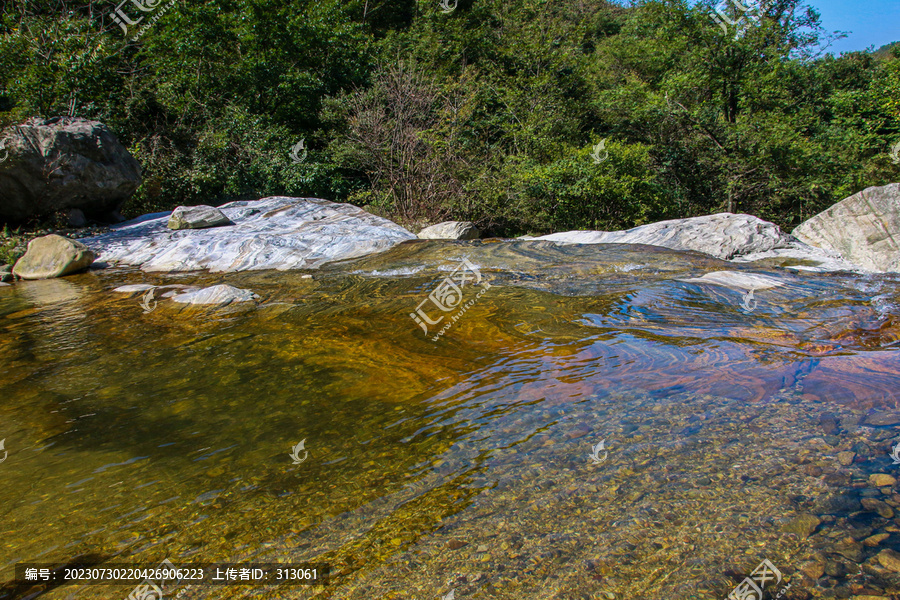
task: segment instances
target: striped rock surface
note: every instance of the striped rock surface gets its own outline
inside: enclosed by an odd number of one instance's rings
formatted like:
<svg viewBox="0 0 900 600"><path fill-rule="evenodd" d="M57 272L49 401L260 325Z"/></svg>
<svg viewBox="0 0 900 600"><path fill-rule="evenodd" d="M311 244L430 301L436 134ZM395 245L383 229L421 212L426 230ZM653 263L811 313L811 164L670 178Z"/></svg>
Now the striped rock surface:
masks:
<svg viewBox="0 0 900 600"><path fill-rule="evenodd" d="M384 251L403 241L416 239L415 235L395 223L368 213L354 206L317 199L272 197L254 201L237 201L218 207L235 224L231 227L174 231L167 228L170 213L151 214L123 224L106 234L80 240L99 255L97 260L113 265L136 266L147 272L169 272L207 270L211 272L230 272L272 269L279 270L314 268L330 262L363 256Z"/></svg>

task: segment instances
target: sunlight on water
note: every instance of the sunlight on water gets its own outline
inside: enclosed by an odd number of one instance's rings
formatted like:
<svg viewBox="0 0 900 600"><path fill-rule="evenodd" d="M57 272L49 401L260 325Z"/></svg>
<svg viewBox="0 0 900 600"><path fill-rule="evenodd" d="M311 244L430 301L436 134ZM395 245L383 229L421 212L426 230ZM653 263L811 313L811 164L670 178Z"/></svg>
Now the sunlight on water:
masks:
<svg viewBox="0 0 900 600"><path fill-rule="evenodd" d="M714 271L753 270L694 254L625 246L562 246L538 242L413 243L379 255L311 272L168 276L106 271L0 289L0 434L9 457L0 464L0 579L0 599L34 597L40 591L11 584L15 562L92 563L327 562L333 567L331 585L260 590L249 587L179 587L180 598L439 598L454 590L456 598L722 598L765 558L813 597L845 581L813 581L800 569L850 536L854 551L838 552L838 560L859 565L885 548L900 549L900 524L887 510L860 512L860 499L900 507L900 495L866 485L871 473L897 473L888 454L897 437L893 425L865 425L867 411L897 408L897 281L889 277L802 274L765 268L782 286L756 292L753 312L741 308L743 290L682 281ZM465 257L492 287L436 342L409 316ZM229 283L261 294L260 306L233 305L223 309L178 308L166 299L145 315L138 295L113 294L119 284L140 283ZM45 590L41 598L126 598L129 587L68 585ZM295 465L290 452L303 439L308 457ZM801 515L814 515L816 532L803 532ZM858 541L886 532L875 545Z"/></svg>

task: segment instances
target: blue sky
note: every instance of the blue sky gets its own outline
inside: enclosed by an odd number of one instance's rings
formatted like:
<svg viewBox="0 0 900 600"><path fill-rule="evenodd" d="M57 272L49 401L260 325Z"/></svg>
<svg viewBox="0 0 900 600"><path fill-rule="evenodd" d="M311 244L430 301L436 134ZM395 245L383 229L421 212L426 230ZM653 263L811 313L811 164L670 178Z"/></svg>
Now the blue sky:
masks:
<svg viewBox="0 0 900 600"><path fill-rule="evenodd" d="M819 11L823 27L829 32L838 31L849 32L848 37L834 43L828 50L835 54L851 51L862 50L874 45L876 49L881 46L894 41L900 41L900 0L808 0L808 3Z"/></svg>

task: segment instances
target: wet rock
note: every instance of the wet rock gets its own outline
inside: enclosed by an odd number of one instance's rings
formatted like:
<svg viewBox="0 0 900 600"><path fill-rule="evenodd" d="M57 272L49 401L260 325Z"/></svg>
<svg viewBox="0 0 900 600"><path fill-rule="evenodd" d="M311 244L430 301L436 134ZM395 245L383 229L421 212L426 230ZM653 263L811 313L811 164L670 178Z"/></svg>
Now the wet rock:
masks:
<svg viewBox="0 0 900 600"><path fill-rule="evenodd" d="M825 571L825 565L824 561L813 560L805 563L800 566L800 571L803 573L813 581L815 581L822 577Z"/></svg>
<svg viewBox="0 0 900 600"><path fill-rule="evenodd" d="M888 504L880 500L872 498L863 498L861 501L863 508L871 512L875 512L880 516L884 518L893 518L894 512Z"/></svg>
<svg viewBox="0 0 900 600"><path fill-rule="evenodd" d="M255 300L260 297L249 290L240 289L226 284L221 284L181 294L172 297L172 302L195 305L217 305L224 306L236 302L247 302Z"/></svg>
<svg viewBox="0 0 900 600"><path fill-rule="evenodd" d="M839 452L837 456L838 462L840 464L843 466L848 466L852 465L854 460L856 457L856 453L851 451L846 451L842 452Z"/></svg>
<svg viewBox="0 0 900 600"><path fill-rule="evenodd" d="M842 556L855 563L861 563L864 557L863 545L854 541L851 538L846 540L843 540L834 546L834 551Z"/></svg>
<svg viewBox="0 0 900 600"><path fill-rule="evenodd" d="M824 573L830 577L842 577L851 571L845 561L829 559L825 562Z"/></svg>
<svg viewBox="0 0 900 600"><path fill-rule="evenodd" d="M387 250L400 242L415 239L413 234L388 220L369 214L354 206L315 199L274 197L255 201L241 201L229 203L219 208L235 225L186 231L174 231L167 228L169 213L148 215L116 227L110 233L81 240L107 263L137 266L147 272L207 270L214 272L231 272L268 269L277 270L317 268L326 263L369 255Z"/></svg>
<svg viewBox="0 0 900 600"><path fill-rule="evenodd" d="M875 557L880 565L889 570L896 573L900 573L900 553L890 549L883 549Z"/></svg>
<svg viewBox="0 0 900 600"><path fill-rule="evenodd" d="M893 476L887 474L877 473L869 476L868 481L870 486L879 488L886 487L890 487L895 485L897 481Z"/></svg>
<svg viewBox="0 0 900 600"><path fill-rule="evenodd" d="M432 239L467 240L478 239L480 236L480 231L470 222L463 222L447 221L426 228L420 231L418 235L418 239Z"/></svg>
<svg viewBox="0 0 900 600"><path fill-rule="evenodd" d="M135 284L129 285L121 286L112 290L113 292L118 293L126 293L130 294L144 292L151 289L154 289L156 286L148 284Z"/></svg>
<svg viewBox="0 0 900 600"><path fill-rule="evenodd" d="M699 283L719 285L738 290L762 290L780 287L785 284L774 277L753 273L748 273L733 271L716 271L711 273L707 273L700 277L681 279L680 281L691 283Z"/></svg>
<svg viewBox="0 0 900 600"><path fill-rule="evenodd" d="M836 416L831 413L823 413L818 418L820 430L826 435L836 435L839 431L839 422Z"/></svg>
<svg viewBox="0 0 900 600"><path fill-rule="evenodd" d="M793 533L797 535L802 539L809 538L822 521L817 517L808 513L802 513L780 527L786 533Z"/></svg>
<svg viewBox="0 0 900 600"><path fill-rule="evenodd" d="M865 417L864 424L871 426L890 426L900 424L900 412L894 411L888 412L877 412L866 415Z"/></svg>
<svg viewBox="0 0 900 600"><path fill-rule="evenodd" d="M467 545L467 543L459 540L450 540L447 544L448 548L452 550L456 550L463 547Z"/></svg>
<svg viewBox="0 0 900 600"><path fill-rule="evenodd" d="M200 205L191 207L179 206L172 213L167 224L168 229L174 230L195 229L201 229L229 225L233 224L224 213L218 209L210 206Z"/></svg>
<svg viewBox="0 0 900 600"><path fill-rule="evenodd" d="M9 158L0 164L0 221L19 222L35 217L75 208L102 220L117 210L135 192L141 181L141 166L104 124L76 117L55 117L48 119L35 118L4 130L0 138L4 139Z"/></svg>
<svg viewBox="0 0 900 600"><path fill-rule="evenodd" d="M870 547L874 547L878 546L881 542L890 537L890 534L886 533L880 533L871 536L867 538L863 541L863 544Z"/></svg>
<svg viewBox="0 0 900 600"><path fill-rule="evenodd" d="M55 234L33 239L28 245L26 253L15 265L12 273L19 278L28 280L47 279L60 277L87 269L95 259L94 253L81 243Z"/></svg>
<svg viewBox="0 0 900 600"><path fill-rule="evenodd" d="M806 244L838 253L846 260L859 265L866 270L878 272L900 271L900 245L897 241L900 237L900 184L893 183L882 187L870 187L841 201L803 223L793 230L793 235Z"/></svg>
<svg viewBox="0 0 900 600"><path fill-rule="evenodd" d="M14 278L12 274L12 265L0 265L0 282L5 282L12 281Z"/></svg>

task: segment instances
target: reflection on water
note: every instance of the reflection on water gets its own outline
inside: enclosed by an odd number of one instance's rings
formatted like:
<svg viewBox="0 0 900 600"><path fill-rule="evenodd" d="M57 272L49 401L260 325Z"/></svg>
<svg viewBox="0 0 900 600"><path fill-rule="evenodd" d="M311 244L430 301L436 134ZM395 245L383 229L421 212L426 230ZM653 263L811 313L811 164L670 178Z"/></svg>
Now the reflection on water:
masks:
<svg viewBox="0 0 900 600"><path fill-rule="evenodd" d="M269 272L222 276L100 271L48 282L25 282L0 290L0 436L9 454L0 471L0 582L10 582L15 562L66 562L89 555L99 562L329 562L335 574L329 587L264 590L196 586L179 590L182 598L439 598L453 590L456 598L722 598L766 557L793 583L786 598L889 594L897 583L875 557L885 549L900 549L900 497L891 486L869 484L871 473L897 474L888 453L900 437L890 416L870 417L896 408L897 281L890 277L803 274L733 265L695 254L632 246L559 246L544 242L413 242L377 256L304 274ZM409 314L465 256L492 285L436 343L426 336ZM262 295L260 306L235 305L219 310L178 307L164 298L156 311L144 315L138 295L111 294L119 284L227 282ZM741 309L745 290L683 280L722 270L763 273L784 285L755 292L756 309ZM125 598L129 588L63 586L43 592L43 598ZM290 454L302 439L309 457L297 464ZM607 459L591 460L592 447L605 440ZM8 585L0 598L27 597Z"/></svg>

